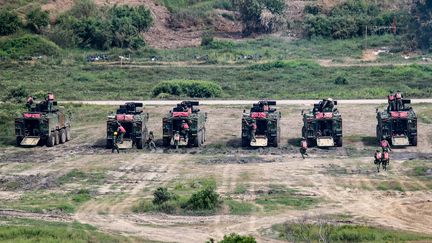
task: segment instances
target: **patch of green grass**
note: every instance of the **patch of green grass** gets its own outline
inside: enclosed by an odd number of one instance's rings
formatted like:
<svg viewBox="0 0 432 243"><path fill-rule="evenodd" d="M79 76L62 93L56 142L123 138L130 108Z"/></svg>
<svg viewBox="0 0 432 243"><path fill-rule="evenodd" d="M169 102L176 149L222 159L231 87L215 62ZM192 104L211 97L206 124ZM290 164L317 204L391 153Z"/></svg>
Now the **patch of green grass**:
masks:
<svg viewBox="0 0 432 243"><path fill-rule="evenodd" d="M264 207L264 211L269 212L273 211L278 210L285 207L289 208L300 209L305 209L309 208L318 203L318 199L313 197L300 195L297 190L293 189L286 188L280 185L271 185L269 191L263 194L259 195L255 202L263 206Z"/></svg>
<svg viewBox="0 0 432 243"><path fill-rule="evenodd" d="M432 236L428 235L405 231L359 225L338 225L327 223L322 225L314 224L306 224L287 223L275 225L271 228L278 233L280 239L297 242L301 242L305 241L310 242L321 242L323 238L328 242L396 242L419 241L423 240L427 241L432 239Z"/></svg>
<svg viewBox="0 0 432 243"><path fill-rule="evenodd" d="M76 191L65 193L52 193L41 191L32 192L24 193L19 199L10 201L3 201L2 203L5 208L9 208L22 210L32 212L42 213L43 212L52 212L71 213L75 212L76 208L80 205L90 200L91 198L91 194L89 190L81 189Z"/></svg>
<svg viewBox="0 0 432 243"><path fill-rule="evenodd" d="M242 202L230 199L223 202L227 205L228 205L231 214L238 215L248 215L259 210L254 204L246 202Z"/></svg>
<svg viewBox="0 0 432 243"><path fill-rule="evenodd" d="M84 184L90 184L94 185L95 184L99 184L97 185L104 183L104 182L106 178L106 174L102 172L84 172L77 169L72 170L66 174L60 177L59 178L58 180L60 184L70 183L74 183L78 182Z"/></svg>
<svg viewBox="0 0 432 243"><path fill-rule="evenodd" d="M104 233L98 231L95 227L85 224L81 224L77 222L70 223L56 222L50 222L38 220L12 218L0 218L0 222L5 223L0 226L0 242L7 242L21 243L32 242L62 242L66 243L87 242L132 242L132 241L123 236Z"/></svg>
<svg viewBox="0 0 432 243"><path fill-rule="evenodd" d="M395 181L391 180L393 181L382 181L377 184L376 189L379 190L384 191L393 190L403 192L405 191L405 189L399 181Z"/></svg>
<svg viewBox="0 0 432 243"><path fill-rule="evenodd" d="M247 192L247 190L246 186L242 184L238 184L235 189L234 193L237 194L245 194L243 193Z"/></svg>

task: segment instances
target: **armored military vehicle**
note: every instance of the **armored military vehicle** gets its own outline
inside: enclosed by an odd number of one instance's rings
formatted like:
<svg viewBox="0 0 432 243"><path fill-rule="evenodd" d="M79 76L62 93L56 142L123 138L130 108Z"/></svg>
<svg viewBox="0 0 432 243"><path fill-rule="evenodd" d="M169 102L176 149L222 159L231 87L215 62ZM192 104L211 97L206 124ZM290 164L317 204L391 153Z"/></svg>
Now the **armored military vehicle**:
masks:
<svg viewBox="0 0 432 243"><path fill-rule="evenodd" d="M280 142L280 123L281 113L271 106L276 106L276 101L260 101L253 105L249 112L244 111L242 119L242 147L263 147L270 146L277 147Z"/></svg>
<svg viewBox="0 0 432 243"><path fill-rule="evenodd" d="M194 106L199 106L199 101L183 101L171 110L163 119L163 145L167 147L169 146L173 146L177 148L180 146L188 146L199 147L205 142L206 138L206 130L205 126L207 119L207 113L202 112Z"/></svg>
<svg viewBox="0 0 432 243"><path fill-rule="evenodd" d="M376 130L377 138L378 142L382 140L386 140L393 146L417 146L417 117L414 111L410 105L411 101L410 99L404 99L399 91L395 93L388 96L388 106L386 110L379 112L377 108L377 123Z"/></svg>
<svg viewBox="0 0 432 243"><path fill-rule="evenodd" d="M126 131L123 137L123 142L116 144L121 148L131 148L135 146L139 149L143 149L148 137L148 132L147 125L149 117L149 114L143 112L143 103L128 102L118 108L115 113L108 116L107 121L107 127L106 148L112 148L114 144L114 133L118 128L120 124Z"/></svg>
<svg viewBox="0 0 432 243"><path fill-rule="evenodd" d="M342 136L342 119L341 115L337 109L337 101L334 101L330 98L324 99L318 103L314 104L314 108L308 112L302 112L304 124L302 130L302 136L306 139L309 146L328 147L342 147L343 143Z"/></svg>
<svg viewBox="0 0 432 243"><path fill-rule="evenodd" d="M71 125L70 116L63 111L60 110L57 106L57 101L52 101L51 105L46 99L34 106L30 105L28 107L28 111L23 113L22 116L15 119L15 126L16 142L17 146L28 146L45 145L50 147L67 142L71 139Z"/></svg>

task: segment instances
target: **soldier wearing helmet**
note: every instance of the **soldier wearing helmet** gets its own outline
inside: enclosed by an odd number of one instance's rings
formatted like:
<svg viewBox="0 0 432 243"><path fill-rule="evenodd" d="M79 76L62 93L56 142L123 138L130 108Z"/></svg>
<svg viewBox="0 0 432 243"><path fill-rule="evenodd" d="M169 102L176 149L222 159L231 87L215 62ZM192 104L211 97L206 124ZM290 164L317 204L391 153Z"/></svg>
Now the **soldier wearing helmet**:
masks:
<svg viewBox="0 0 432 243"><path fill-rule="evenodd" d="M307 141L303 136L302 139L300 143L300 152L303 159L305 159L305 156L308 156L307 152L308 144L307 146Z"/></svg>
<svg viewBox="0 0 432 243"><path fill-rule="evenodd" d="M118 136L118 132L116 131L114 131L113 136L113 143L112 152L113 154L116 149L117 153L119 153L118 140L117 142Z"/></svg>
<svg viewBox="0 0 432 243"><path fill-rule="evenodd" d="M186 141L188 139L189 129L189 124L184 120L182 120L181 123L180 128L180 132L183 136Z"/></svg>

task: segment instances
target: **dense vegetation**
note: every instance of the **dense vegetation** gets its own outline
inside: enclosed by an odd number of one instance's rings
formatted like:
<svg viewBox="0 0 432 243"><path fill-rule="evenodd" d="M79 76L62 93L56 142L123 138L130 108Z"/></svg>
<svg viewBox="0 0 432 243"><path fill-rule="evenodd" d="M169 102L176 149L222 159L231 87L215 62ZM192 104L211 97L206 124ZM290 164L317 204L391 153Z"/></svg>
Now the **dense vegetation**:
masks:
<svg viewBox="0 0 432 243"><path fill-rule="evenodd" d="M209 98L220 97L222 93L222 89L220 85L214 83L214 82L198 80L171 80L167 81L163 81L157 84L153 89L153 96L161 98L166 98L170 96L182 97L203 98Z"/></svg>
<svg viewBox="0 0 432 243"><path fill-rule="evenodd" d="M406 31L406 27L409 21L409 13L403 10L395 11L384 10L375 3L364 0L357 1L349 0L336 6L329 11L324 10L320 4L310 5L305 8L306 16L304 24L304 29L309 37L318 36L331 37L337 39L345 39L365 35L366 30L370 36L370 34L396 33L398 27L402 27L403 30ZM393 27L393 20L397 21Z"/></svg>
<svg viewBox="0 0 432 243"><path fill-rule="evenodd" d="M284 239L291 242L323 242L321 241L328 242L400 242L413 241L430 240L432 237L414 233L407 232L359 225L342 225L332 224L328 222L321 222L320 224L296 223L287 223L280 225L276 225L273 227L279 234L280 238Z"/></svg>
<svg viewBox="0 0 432 243"><path fill-rule="evenodd" d="M216 241L219 243L255 243L257 242L254 237L250 236L244 236L234 233L232 233L228 235L225 235L223 239L220 241ZM205 243L213 243L217 242L213 239L210 239L210 240Z"/></svg>
<svg viewBox="0 0 432 243"><path fill-rule="evenodd" d="M0 222L4 222L8 225L2 225L0 228L0 242L61 242L65 243L88 242L128 242L127 238L122 236L112 235L100 232L95 227L85 224L81 224L77 222L70 223L56 222L51 222L27 219L16 219L0 218Z"/></svg>

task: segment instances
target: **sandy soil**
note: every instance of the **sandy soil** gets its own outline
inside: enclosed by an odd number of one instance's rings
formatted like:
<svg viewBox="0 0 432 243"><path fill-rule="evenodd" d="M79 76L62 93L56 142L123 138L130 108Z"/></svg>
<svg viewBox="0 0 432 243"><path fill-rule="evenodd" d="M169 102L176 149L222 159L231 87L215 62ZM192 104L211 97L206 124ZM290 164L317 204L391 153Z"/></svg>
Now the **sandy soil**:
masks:
<svg viewBox="0 0 432 243"><path fill-rule="evenodd" d="M223 235L233 232L253 235L261 242L280 242L262 233L274 224L298 220L306 216L316 216L338 214L350 215L350 223L365 223L372 225L432 234L432 194L429 183L407 174L408 167L405 162L414 159L420 159L429 163L432 158L432 148L431 144L432 128L427 124L419 123L419 146L393 149L390 171L377 173L372 162L372 153L378 146L374 143L375 123L375 105L360 105L340 104L339 109L344 119L344 147L335 149L310 149L310 157L303 161L298 153L297 142L302 126L300 112L310 106L299 105L279 106L282 113L282 144L280 148L250 150L240 148L240 122L243 105L225 105L202 106L200 110L208 112L208 140L205 147L198 149L164 150L159 148L156 152L129 150L116 155L103 148L104 138L104 122L81 127L74 127L74 139L69 143L52 148L38 147L29 149L10 147L0 149L0 179L25 178L37 188L50 178L55 178L73 169L88 170L101 169L106 171L108 180L104 185L95 185L97 192L94 198L83 205L72 215L31 214L19 211L11 211L0 207L0 215L51 220L73 220L94 225L107 232L114 232L156 241L171 242L203 242L210 238L221 239ZM307 210L285 209L269 213L261 210L245 216L231 215L226 209L213 216L194 216L155 214L136 214L131 211L132 205L142 198L151 198L153 190L161 186L171 186L176 183L204 177L213 177L217 181L218 191L222 197L232 196L236 199L253 203L258 194L275 184L297 189L302 194L318 199L320 204ZM161 136L161 118L170 106L147 106L151 117L149 126L156 136ZM416 190L394 191L377 190L377 184L388 181L396 181L407 188L416 185ZM13 201L32 186L10 191L2 190L0 195ZM247 190L243 195L233 195L238 185L245 185ZM56 190L57 185L49 183L45 190ZM417 112L422 111L426 105L419 105Z"/></svg>

